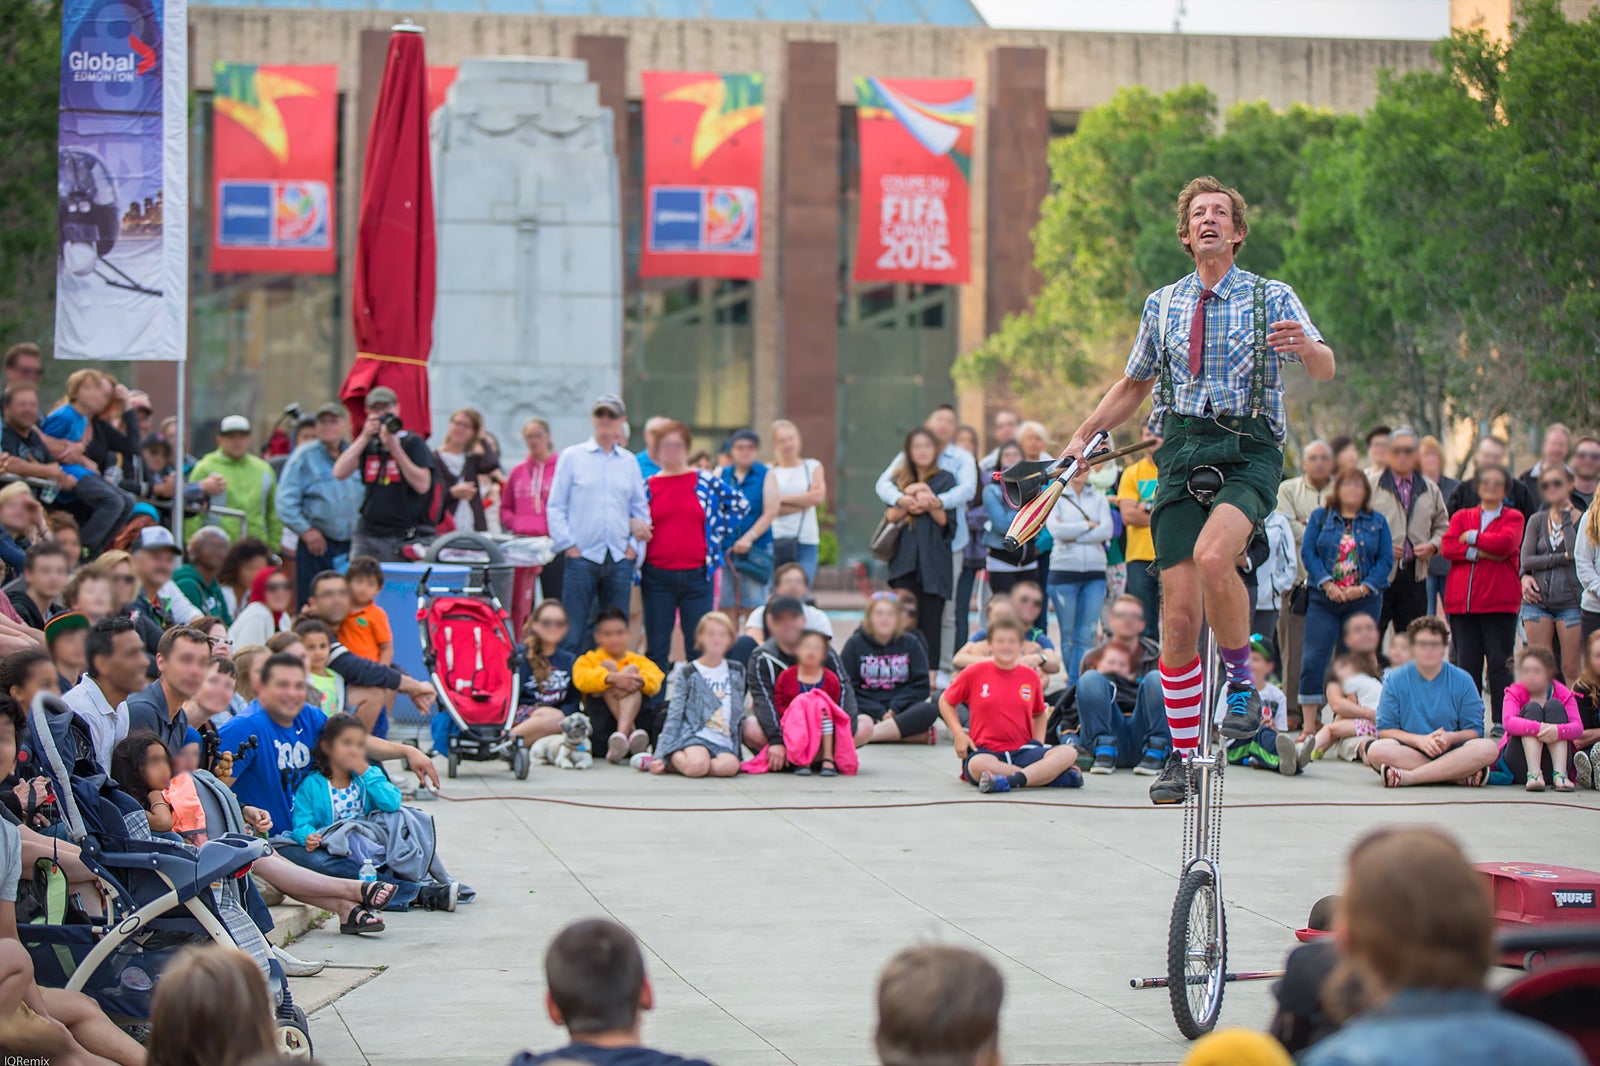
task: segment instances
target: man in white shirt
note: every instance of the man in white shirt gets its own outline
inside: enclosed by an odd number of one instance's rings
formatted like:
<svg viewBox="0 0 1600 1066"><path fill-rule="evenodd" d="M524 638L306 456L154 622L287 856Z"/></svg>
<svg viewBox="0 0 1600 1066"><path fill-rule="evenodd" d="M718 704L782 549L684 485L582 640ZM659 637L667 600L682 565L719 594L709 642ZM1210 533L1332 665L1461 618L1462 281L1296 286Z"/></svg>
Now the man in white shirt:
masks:
<svg viewBox="0 0 1600 1066"><path fill-rule="evenodd" d="M102 771L109 770L112 748L128 735L129 715L125 700L129 695L145 688L147 660L142 639L134 622L126 617L106 617L90 628L86 646L88 670L79 683L64 695L63 700L87 726L94 744L96 762Z"/></svg>

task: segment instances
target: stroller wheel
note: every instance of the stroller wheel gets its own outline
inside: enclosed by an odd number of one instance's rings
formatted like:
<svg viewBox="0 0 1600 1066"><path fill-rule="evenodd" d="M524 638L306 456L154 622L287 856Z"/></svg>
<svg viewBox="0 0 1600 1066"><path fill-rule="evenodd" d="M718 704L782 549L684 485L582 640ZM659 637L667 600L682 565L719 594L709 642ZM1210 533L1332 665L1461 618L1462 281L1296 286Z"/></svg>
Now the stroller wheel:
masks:
<svg viewBox="0 0 1600 1066"><path fill-rule="evenodd" d="M288 1016L280 1016L277 1025L278 1048L281 1054L288 1057L310 1059L312 1055L312 1044L309 1032L309 1025L305 1011L297 1005L289 1008Z"/></svg>
<svg viewBox="0 0 1600 1066"><path fill-rule="evenodd" d="M529 774L531 765L531 756L529 750L519 741L513 752L512 759L512 768L517 780L526 780Z"/></svg>
<svg viewBox="0 0 1600 1066"><path fill-rule="evenodd" d="M453 779L457 778L460 764L460 753L456 750L452 749L448 754L447 769L447 774L448 778Z"/></svg>

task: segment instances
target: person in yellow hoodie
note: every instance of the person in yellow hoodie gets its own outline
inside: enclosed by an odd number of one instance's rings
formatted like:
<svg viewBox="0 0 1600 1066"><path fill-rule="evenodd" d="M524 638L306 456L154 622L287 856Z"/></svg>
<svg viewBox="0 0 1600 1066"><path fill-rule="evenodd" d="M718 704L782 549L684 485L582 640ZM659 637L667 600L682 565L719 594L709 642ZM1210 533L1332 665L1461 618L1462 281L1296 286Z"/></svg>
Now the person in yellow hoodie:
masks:
<svg viewBox="0 0 1600 1066"><path fill-rule="evenodd" d="M245 518L199 515L188 518L185 525L185 537L189 539L202 524L216 525L225 530L235 543L245 537L260 539L276 552L280 546L282 526L275 507L276 478L270 465L263 459L251 453L251 426L248 419L240 415L228 415L220 421L216 450L201 458L187 477L191 483L199 483L209 475L219 474L227 484L224 492L209 497L211 503L244 512Z"/></svg>
<svg viewBox="0 0 1600 1066"><path fill-rule="evenodd" d="M605 758L613 764L624 763L630 756L644 752L649 745L649 735L637 725L644 700L659 692L664 679L663 671L648 658L629 650L629 619L626 612L617 607L606 607L599 612L594 628L595 648L577 659L572 670L572 685L585 697L585 707L594 723L594 736L600 736L606 726L611 726Z"/></svg>

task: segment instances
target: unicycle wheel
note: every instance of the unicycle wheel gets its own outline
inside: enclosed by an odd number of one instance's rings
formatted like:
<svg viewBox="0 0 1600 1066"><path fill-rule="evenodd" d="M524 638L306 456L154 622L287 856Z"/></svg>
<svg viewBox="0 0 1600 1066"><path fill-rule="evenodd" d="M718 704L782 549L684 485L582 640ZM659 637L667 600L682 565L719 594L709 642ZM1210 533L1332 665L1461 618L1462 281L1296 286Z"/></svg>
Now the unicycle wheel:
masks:
<svg viewBox="0 0 1600 1066"><path fill-rule="evenodd" d="M1224 909L1210 868L1198 865L1188 870L1180 881L1171 916L1167 957L1168 990L1174 1019L1180 1032L1187 1038L1195 1039L1211 1031L1218 1021L1225 988L1227 947Z"/></svg>

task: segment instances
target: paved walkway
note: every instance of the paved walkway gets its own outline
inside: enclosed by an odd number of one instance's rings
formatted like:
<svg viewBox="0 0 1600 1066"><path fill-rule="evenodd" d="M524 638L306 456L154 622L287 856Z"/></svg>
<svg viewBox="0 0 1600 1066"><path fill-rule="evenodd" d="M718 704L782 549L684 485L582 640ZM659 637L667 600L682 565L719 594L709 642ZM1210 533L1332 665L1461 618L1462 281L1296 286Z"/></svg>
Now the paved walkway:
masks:
<svg viewBox="0 0 1600 1066"><path fill-rule="evenodd" d="M1125 771L1078 791L981 798L956 782L949 746L870 748L856 779L743 778L713 784L654 778L603 765L583 773L538 768L525 784L489 763L448 785L452 795L482 802L434 804L446 860L481 896L458 913L393 915L389 933L368 939L314 931L295 950L352 968L329 975L367 981L311 1015L318 1060L328 1066L503 1065L519 1047L555 1047L561 1037L544 1016L541 954L549 935L574 918L608 914L632 928L645 945L659 1006L645 1026L649 1042L731 1066L870 1064L875 975L894 950L917 941L978 946L1001 966L1007 981L1004 1048L1008 1064L1177 1062L1186 1047L1171 1023L1165 991L1131 991L1128 978L1161 972L1178 852L1180 811L1148 806L1144 780ZM1364 830L1390 823L1432 823L1459 834L1475 858L1600 865L1600 794L1537 798L1507 789L1385 791L1363 767L1320 764L1294 781L1256 770L1229 770L1223 845L1232 969L1277 969L1315 899L1338 888L1343 853ZM1267 984L1230 985L1223 1023L1259 1027L1270 1009ZM626 806L622 812L489 796ZM686 813L696 807L734 808L730 813ZM835 804L879 809L795 809Z"/></svg>

